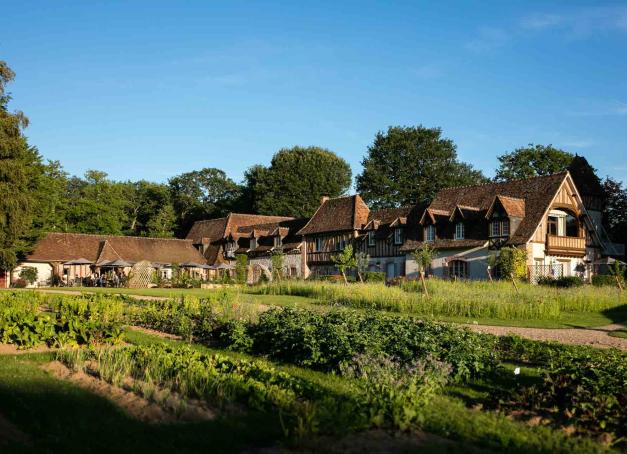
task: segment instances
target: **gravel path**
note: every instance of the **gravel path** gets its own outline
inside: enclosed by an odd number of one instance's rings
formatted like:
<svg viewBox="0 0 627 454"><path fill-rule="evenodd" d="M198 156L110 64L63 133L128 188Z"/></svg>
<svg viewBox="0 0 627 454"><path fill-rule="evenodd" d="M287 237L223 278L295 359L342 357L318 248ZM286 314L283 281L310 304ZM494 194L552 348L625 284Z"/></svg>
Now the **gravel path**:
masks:
<svg viewBox="0 0 627 454"><path fill-rule="evenodd" d="M495 326L468 324L464 325L474 331L502 336L511 334L534 340L549 341L554 341L568 344L585 345L602 348L616 348L627 351L627 339L609 336L608 333L615 330L621 329L627 326L627 321L623 322L600 327L575 329L549 329L517 327Z"/></svg>

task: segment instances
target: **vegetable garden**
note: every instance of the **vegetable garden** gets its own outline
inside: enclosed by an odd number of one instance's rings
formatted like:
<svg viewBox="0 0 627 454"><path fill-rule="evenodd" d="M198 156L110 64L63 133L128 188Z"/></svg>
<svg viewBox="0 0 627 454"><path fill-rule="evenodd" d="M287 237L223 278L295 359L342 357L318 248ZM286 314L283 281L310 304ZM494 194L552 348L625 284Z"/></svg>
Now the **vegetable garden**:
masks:
<svg viewBox="0 0 627 454"><path fill-rule="evenodd" d="M377 429L408 434L420 429L469 446L512 451L569 452L601 452L627 448L627 356L622 352L539 342L476 333L453 325L386 312L338 307L323 311L273 307L257 307L241 302L238 292L217 290L208 297L146 301L110 296L55 296L26 293L0 293L0 331L4 343L14 343L23 348L44 344L61 348L55 353L44 353L74 371L80 371L159 404L165 392L181 399L201 400L217 410L223 419L236 418L243 412L267 414L266 424L276 424L276 444L299 449L321 436L340 438L351 432ZM168 340L127 329L122 335L125 324L179 336L179 340ZM128 345L112 347L125 339Z"/></svg>

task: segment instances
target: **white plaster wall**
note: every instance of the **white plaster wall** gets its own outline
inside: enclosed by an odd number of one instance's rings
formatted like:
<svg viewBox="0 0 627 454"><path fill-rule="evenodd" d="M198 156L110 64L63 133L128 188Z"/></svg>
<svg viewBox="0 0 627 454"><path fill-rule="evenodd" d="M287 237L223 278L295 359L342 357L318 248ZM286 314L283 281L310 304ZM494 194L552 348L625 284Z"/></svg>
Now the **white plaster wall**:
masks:
<svg viewBox="0 0 627 454"><path fill-rule="evenodd" d="M406 273L405 269L406 267L406 256L401 256L397 257L371 257L369 261L369 271L381 272L386 273L387 278L387 268L389 263L394 263L395 269L394 277L400 276L404 276Z"/></svg>
<svg viewBox="0 0 627 454"><path fill-rule="evenodd" d="M288 275L292 267L296 268L296 273L298 277L302 277L303 275L301 268L302 262L301 254L285 254L284 259L284 271L285 275ZM249 258L249 266L251 267L255 265L258 265L271 271L272 271L272 261L271 256L263 256L259 257ZM252 273L248 273L251 280L252 278Z"/></svg>
<svg viewBox="0 0 627 454"><path fill-rule="evenodd" d="M14 270L12 274L12 283L19 279L19 275L20 271L24 268L29 267L37 269L37 281L32 285L29 284L28 287L38 287L49 286L51 282L52 274L52 267L49 263L39 262L26 262L18 265Z"/></svg>
<svg viewBox="0 0 627 454"><path fill-rule="evenodd" d="M432 274L443 279L448 276L445 270L451 260L459 259L467 262L468 266L469 279L487 279L487 259L490 252L487 247L479 247L466 250L439 250L431 266ZM417 264L411 255L406 255L406 276L414 279L419 277Z"/></svg>

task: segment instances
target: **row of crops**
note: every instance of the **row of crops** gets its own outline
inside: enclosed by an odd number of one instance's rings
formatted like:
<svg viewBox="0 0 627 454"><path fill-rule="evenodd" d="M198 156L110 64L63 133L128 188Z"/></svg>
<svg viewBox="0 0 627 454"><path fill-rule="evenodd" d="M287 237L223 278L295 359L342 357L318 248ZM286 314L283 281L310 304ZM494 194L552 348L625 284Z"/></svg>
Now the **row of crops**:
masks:
<svg viewBox="0 0 627 454"><path fill-rule="evenodd" d="M130 379L136 384L136 392L150 398L155 387L191 399L201 399L228 412L237 406L278 416L286 436L300 438L314 434L339 434L376 427L392 429L422 428L454 439L459 438L490 447L554 451L590 451L625 447L627 420L627 357L623 352L528 341L512 337L498 338L442 323L422 321L416 318L338 308L326 312L281 308L258 311L240 303L233 292L216 292L206 299L188 298L163 301L139 301L114 297L47 297L19 294L3 298L0 334L6 331L8 313L49 320L55 329L39 341L59 346L58 336L75 336L63 345L86 344L96 348L62 350L57 357L73 369L86 370L117 386ZM187 342L108 348L102 345L119 341L122 325L134 325L180 336ZM451 403L454 396L469 407L484 409L480 412L465 410L466 425L442 415L442 405ZM511 371L512 364L533 372L517 377ZM515 425L510 419L539 422L535 427ZM322 381L299 371L309 370L329 378ZM208 349L195 348L194 344L206 345ZM76 336L82 330L89 334Z"/></svg>

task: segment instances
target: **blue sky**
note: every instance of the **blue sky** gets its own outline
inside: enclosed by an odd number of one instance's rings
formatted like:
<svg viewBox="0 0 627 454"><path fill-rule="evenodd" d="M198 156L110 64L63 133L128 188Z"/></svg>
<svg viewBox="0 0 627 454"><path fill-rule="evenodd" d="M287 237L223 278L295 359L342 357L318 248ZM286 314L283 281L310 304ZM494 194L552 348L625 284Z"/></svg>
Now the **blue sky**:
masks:
<svg viewBox="0 0 627 454"><path fill-rule="evenodd" d="M376 132L392 125L440 126L457 144L460 158L493 176L497 155L532 142L557 146L586 156L599 172L627 182L627 2L528 1L436 2L353 2L171 1L48 1L7 2L3 5L0 56L16 71L12 108L23 110L32 122L26 133L47 159L60 159L67 171L78 175L91 168L105 170L112 178L164 181L175 174L205 167L220 167L238 181L246 168L256 163L267 164L278 148L295 145L319 145L335 151L349 162L357 175L360 163Z"/></svg>

